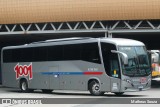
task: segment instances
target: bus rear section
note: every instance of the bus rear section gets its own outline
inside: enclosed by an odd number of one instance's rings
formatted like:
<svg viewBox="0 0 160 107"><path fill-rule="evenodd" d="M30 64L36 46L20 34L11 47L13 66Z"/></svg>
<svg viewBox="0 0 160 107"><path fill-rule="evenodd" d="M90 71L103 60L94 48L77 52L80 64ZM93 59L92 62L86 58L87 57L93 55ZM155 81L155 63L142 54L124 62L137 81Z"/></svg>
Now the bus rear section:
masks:
<svg viewBox="0 0 160 107"><path fill-rule="evenodd" d="M151 84L151 72L148 59L147 53L144 44L138 41L131 40L127 39L109 38L91 38L87 39L76 39L56 40L48 42L48 41L25 45L19 46L6 47L2 49L2 83L4 86L11 87L20 88L24 92L29 92L40 88L44 92L51 92L54 90L78 90L85 91L89 90L92 95L102 95L106 92L111 92L117 95L121 95L125 92L137 91L141 91L149 89Z"/></svg>

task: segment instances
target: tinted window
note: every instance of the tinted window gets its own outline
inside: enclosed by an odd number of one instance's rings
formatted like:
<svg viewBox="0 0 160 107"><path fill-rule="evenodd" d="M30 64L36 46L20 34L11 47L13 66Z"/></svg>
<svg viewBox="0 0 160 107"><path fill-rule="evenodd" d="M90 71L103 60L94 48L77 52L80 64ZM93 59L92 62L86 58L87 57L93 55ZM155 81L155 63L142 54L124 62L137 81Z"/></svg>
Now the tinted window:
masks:
<svg viewBox="0 0 160 107"><path fill-rule="evenodd" d="M33 48L23 48L25 49L20 49L21 51L21 55L19 57L21 58L16 60L19 62L20 61L21 62L25 61L23 62L29 62L33 60ZM16 62L16 61L15 60L15 62Z"/></svg>
<svg viewBox="0 0 160 107"><path fill-rule="evenodd" d="M4 50L4 62L26 62L43 61L53 61L70 60L82 60L95 63L101 63L100 58L99 52L98 43L87 43L85 44L74 44L68 45L50 46L40 47L24 48L20 49Z"/></svg>
<svg viewBox="0 0 160 107"><path fill-rule="evenodd" d="M21 50L22 49L15 49L13 50L12 51L12 61L14 62L23 60L21 58L22 53L23 54Z"/></svg>
<svg viewBox="0 0 160 107"><path fill-rule="evenodd" d="M4 50L3 53L3 61L6 62L12 62L12 50Z"/></svg>
<svg viewBox="0 0 160 107"><path fill-rule="evenodd" d="M22 49L18 49L8 50L4 50L3 57L3 61L6 62L28 62L33 60L33 51L32 50L34 49L30 48L24 48Z"/></svg>
<svg viewBox="0 0 160 107"><path fill-rule="evenodd" d="M49 47L48 48L48 60L51 61L58 61L63 60L63 46L51 46Z"/></svg>
<svg viewBox="0 0 160 107"><path fill-rule="evenodd" d="M33 50L33 55L34 53L33 59L29 59L32 61L47 61L47 47L34 47Z"/></svg>
<svg viewBox="0 0 160 107"><path fill-rule="evenodd" d="M81 59L87 61L97 63L101 63L100 58L99 52L98 43L87 43L89 44L84 44L80 45L82 46L81 57Z"/></svg>
<svg viewBox="0 0 160 107"><path fill-rule="evenodd" d="M76 44L72 45L65 45L63 50L64 56L64 60L80 60L81 58L81 44Z"/></svg>

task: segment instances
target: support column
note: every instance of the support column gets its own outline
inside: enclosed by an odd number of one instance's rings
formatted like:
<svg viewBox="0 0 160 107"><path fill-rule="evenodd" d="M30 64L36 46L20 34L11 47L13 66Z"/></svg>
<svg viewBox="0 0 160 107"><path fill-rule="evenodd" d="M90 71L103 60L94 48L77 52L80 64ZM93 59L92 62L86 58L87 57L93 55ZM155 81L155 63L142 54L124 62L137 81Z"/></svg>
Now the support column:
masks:
<svg viewBox="0 0 160 107"><path fill-rule="evenodd" d="M108 33L108 38L112 38L112 33Z"/></svg>
<svg viewBox="0 0 160 107"><path fill-rule="evenodd" d="M108 38L108 32L105 32L105 38Z"/></svg>

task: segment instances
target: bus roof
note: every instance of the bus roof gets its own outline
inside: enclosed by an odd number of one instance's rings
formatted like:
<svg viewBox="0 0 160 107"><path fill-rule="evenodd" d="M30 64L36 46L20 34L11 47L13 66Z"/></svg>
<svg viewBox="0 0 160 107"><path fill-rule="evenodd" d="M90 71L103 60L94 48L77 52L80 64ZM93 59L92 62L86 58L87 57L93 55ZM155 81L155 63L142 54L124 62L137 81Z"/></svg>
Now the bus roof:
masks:
<svg viewBox="0 0 160 107"><path fill-rule="evenodd" d="M107 38L105 39L101 39L102 42L105 42L114 44L120 46L144 46L144 43L139 41L130 39L120 38Z"/></svg>
<svg viewBox="0 0 160 107"><path fill-rule="evenodd" d="M2 48L5 49L10 49L21 48L34 47L43 46L47 46L52 44L53 45L71 44L85 43L94 42L98 42L99 39L102 43L103 42L114 44L120 46L144 46L144 43L143 43L139 41L130 39L118 38L98 38L82 37L74 37L76 38L71 38L55 39L50 40L35 42L33 42L29 44L20 45L16 46L9 46Z"/></svg>

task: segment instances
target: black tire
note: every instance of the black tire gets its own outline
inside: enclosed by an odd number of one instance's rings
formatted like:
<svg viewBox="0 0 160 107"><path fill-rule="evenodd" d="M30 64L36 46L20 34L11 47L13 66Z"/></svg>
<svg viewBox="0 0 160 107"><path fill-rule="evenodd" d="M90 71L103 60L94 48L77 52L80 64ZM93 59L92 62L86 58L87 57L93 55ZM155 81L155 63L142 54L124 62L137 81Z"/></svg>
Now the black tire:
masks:
<svg viewBox="0 0 160 107"><path fill-rule="evenodd" d="M27 81L26 80L22 80L21 82L20 80L20 86L21 92L28 93L29 92L28 85Z"/></svg>
<svg viewBox="0 0 160 107"><path fill-rule="evenodd" d="M113 94L116 94L114 95L120 96L124 94L124 92L118 92Z"/></svg>
<svg viewBox="0 0 160 107"><path fill-rule="evenodd" d="M105 93L101 91L100 90L100 84L98 82L94 81L92 81L89 85L89 90L91 94L91 95L98 96L103 95Z"/></svg>
<svg viewBox="0 0 160 107"><path fill-rule="evenodd" d="M42 92L45 93L52 93L53 90L47 89L42 89Z"/></svg>

